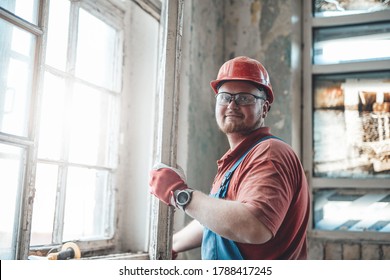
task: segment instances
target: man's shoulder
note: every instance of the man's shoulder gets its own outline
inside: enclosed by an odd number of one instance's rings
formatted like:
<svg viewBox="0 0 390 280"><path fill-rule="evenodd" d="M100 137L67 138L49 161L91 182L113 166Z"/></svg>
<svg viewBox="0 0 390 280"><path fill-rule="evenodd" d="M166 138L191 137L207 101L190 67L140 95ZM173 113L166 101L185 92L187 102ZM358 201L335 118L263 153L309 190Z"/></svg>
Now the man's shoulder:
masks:
<svg viewBox="0 0 390 280"><path fill-rule="evenodd" d="M265 139L255 146L252 153L251 152L252 156L259 156L261 155L269 157L270 160L274 159L280 156L291 156L295 157L297 156L295 152L291 146L282 139L278 137L267 137L267 139Z"/></svg>

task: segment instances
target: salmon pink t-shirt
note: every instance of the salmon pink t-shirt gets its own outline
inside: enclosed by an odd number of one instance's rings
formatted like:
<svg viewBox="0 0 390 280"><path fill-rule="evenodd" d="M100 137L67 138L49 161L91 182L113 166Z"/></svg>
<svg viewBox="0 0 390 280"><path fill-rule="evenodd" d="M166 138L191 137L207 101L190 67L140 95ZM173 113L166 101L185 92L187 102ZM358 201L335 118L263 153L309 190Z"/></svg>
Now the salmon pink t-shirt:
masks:
<svg viewBox="0 0 390 280"><path fill-rule="evenodd" d="M273 236L269 241L263 244L251 244L237 243L241 253L245 259L307 259L306 238L306 231L308 223L310 206L308 185L303 168L298 157L289 145L278 139L271 138L261 142L250 151L235 171L230 182L227 194L225 199L239 201L245 205L253 215L271 231ZM232 150L228 151L217 163L218 171L214 181L211 193L216 193L220 186L224 175L245 152L263 137L271 135L269 127L262 127L251 134Z"/></svg>

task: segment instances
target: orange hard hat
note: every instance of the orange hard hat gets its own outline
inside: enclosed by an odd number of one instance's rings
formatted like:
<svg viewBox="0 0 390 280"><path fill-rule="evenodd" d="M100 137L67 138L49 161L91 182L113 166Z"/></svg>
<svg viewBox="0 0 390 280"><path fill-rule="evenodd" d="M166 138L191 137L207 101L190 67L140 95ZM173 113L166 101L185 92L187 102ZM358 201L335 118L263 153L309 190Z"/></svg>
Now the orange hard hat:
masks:
<svg viewBox="0 0 390 280"><path fill-rule="evenodd" d="M256 60L243 56L239 56L228 61L223 64L220 69L216 80L211 81L210 85L213 89L215 93L218 93L218 89L221 82L230 81L248 81L260 86L266 90L267 95L267 99L271 105L274 99L272 87L268 73L264 66Z"/></svg>

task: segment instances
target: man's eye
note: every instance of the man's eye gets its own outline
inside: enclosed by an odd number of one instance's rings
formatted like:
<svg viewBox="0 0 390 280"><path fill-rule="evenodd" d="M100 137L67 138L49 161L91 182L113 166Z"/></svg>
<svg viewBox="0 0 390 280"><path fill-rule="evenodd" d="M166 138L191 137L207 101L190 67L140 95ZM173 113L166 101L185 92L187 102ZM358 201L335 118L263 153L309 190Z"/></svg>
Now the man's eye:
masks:
<svg viewBox="0 0 390 280"><path fill-rule="evenodd" d="M239 95L241 96L238 96L237 100L238 102L242 102L245 103L249 101L249 96L243 95Z"/></svg>
<svg viewBox="0 0 390 280"><path fill-rule="evenodd" d="M221 99L224 101L230 101L231 97L228 95L222 95Z"/></svg>

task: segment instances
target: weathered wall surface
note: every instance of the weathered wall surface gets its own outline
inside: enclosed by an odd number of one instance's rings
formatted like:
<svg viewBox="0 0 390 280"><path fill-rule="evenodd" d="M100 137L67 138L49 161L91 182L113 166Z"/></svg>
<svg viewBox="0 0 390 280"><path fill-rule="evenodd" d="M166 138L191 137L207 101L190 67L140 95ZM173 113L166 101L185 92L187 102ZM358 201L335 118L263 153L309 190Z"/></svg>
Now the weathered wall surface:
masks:
<svg viewBox="0 0 390 280"><path fill-rule="evenodd" d="M213 94L208 83L216 77L219 68L225 60L240 55L250 56L262 62L269 72L275 96L275 101L265 123L272 128L272 132L291 144L295 151L300 155L302 138L301 131L301 108L302 104L301 91L301 0L212 0L208 1L188 0L185 5L183 44L183 58L181 88L179 132L180 136L178 162L182 164L187 174L189 185L203 191L208 192L216 171L215 161L229 148L225 136L219 132L215 122L214 109L215 103ZM352 239L339 240L309 237L309 259L390 259L390 244L378 241L368 241ZM176 219L178 228L190 220L179 212ZM199 251L195 250L187 254L188 258L195 259L200 257Z"/></svg>
<svg viewBox="0 0 390 280"><path fill-rule="evenodd" d="M189 73L187 77L188 93L188 152L189 158L187 167L189 182L193 181L195 185L207 192L210 190L210 187L216 171L216 161L227 149L227 142L225 137L219 130L216 123L214 110L215 104L215 96L209 84L212 79L215 79L219 66L223 60L222 44L223 34L223 15L221 7L223 5L222 1L197 1L193 0L189 8L192 20L188 27L190 44L188 51L188 63L187 68Z"/></svg>
<svg viewBox="0 0 390 280"><path fill-rule="evenodd" d="M239 55L246 55L262 61L271 75L271 80L275 94L275 102L269 115L266 124L272 127L272 131L290 143L294 142L294 117L291 117L295 106L292 100L299 100L300 92L295 90L297 80L292 67L297 65L292 61L291 56L294 37L293 33L294 27L291 19L296 16L292 1L279 0L275 1L245 0L222 0L202 1L193 0L185 2L182 61L180 86L181 90L180 101L178 163L185 169L189 185L208 193L216 172L216 162L228 149L226 138L217 128L214 111L215 101L209 82L216 77L219 68L226 60ZM190 219L180 213L176 213L175 222L177 230ZM188 254L188 258L198 258L200 252L196 250Z"/></svg>
<svg viewBox="0 0 390 280"><path fill-rule="evenodd" d="M215 78L219 67L223 62L223 7L226 1L215 0L209 1L185 0L184 25L182 44L183 49L182 58L180 88L180 95L178 155L178 164L182 166L186 173L189 186L208 194L217 170L216 160L222 156L228 148L228 144L226 138L219 130L215 120L215 97L209 84L211 80ZM176 210L175 219L175 230L179 229L192 219ZM200 250L194 250L186 254L188 259L200 259Z"/></svg>
<svg viewBox="0 0 390 280"><path fill-rule="evenodd" d="M250 56L262 62L269 73L275 97L274 103L266 121L266 125L272 127L272 132L291 144L299 154L299 139L295 136L299 134L299 122L300 118L299 103L301 97L299 73L299 46L300 42L299 1L274 0L231 0L225 7L225 36L224 46L225 60L240 55Z"/></svg>
<svg viewBox="0 0 390 280"><path fill-rule="evenodd" d="M215 120L214 108L215 104L214 95L209 85L210 81L216 77L219 68L226 60L239 55L246 55L262 61L270 74L275 94L275 101L266 122L275 134L281 136L287 143L292 143L295 131L293 114L300 116L300 112L292 100L300 100L299 81L296 75L297 62L292 60L292 54L296 36L293 32L295 27L291 20L296 16L293 5L295 1L247 0L230 0L196 1L185 1L183 40L181 90L180 103L179 146L187 155L185 156L179 152L179 162L188 162L185 167L189 180L200 186L207 184L207 191L216 170L215 162L228 148L225 136L218 130Z"/></svg>

